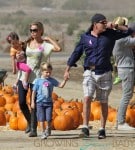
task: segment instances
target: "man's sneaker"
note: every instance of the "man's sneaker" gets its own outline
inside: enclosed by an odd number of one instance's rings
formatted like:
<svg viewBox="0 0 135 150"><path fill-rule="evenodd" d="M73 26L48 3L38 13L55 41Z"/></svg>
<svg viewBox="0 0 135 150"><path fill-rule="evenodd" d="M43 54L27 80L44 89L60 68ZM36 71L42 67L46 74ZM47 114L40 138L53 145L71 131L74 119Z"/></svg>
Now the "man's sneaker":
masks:
<svg viewBox="0 0 135 150"><path fill-rule="evenodd" d="M98 139L102 139L106 138L106 136L105 129L100 129L98 132Z"/></svg>
<svg viewBox="0 0 135 150"><path fill-rule="evenodd" d="M114 85L115 85L121 82L122 81L119 77L115 77L113 84Z"/></svg>
<svg viewBox="0 0 135 150"><path fill-rule="evenodd" d="M128 125L127 123L122 123L124 124L118 124L117 129L118 130L135 130L135 128Z"/></svg>
<svg viewBox="0 0 135 150"><path fill-rule="evenodd" d="M81 131L80 135L78 136L83 137L87 137L85 138L89 137L90 133L89 134L89 129L87 128L82 128Z"/></svg>

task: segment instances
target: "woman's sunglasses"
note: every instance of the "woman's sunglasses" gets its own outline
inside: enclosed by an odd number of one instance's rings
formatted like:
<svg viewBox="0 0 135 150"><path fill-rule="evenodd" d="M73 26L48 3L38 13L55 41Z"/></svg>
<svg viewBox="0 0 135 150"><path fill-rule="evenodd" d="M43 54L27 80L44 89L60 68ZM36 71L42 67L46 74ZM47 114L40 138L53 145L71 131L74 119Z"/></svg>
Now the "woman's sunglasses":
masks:
<svg viewBox="0 0 135 150"><path fill-rule="evenodd" d="M36 32L34 33L38 32L38 29L30 29L30 32Z"/></svg>

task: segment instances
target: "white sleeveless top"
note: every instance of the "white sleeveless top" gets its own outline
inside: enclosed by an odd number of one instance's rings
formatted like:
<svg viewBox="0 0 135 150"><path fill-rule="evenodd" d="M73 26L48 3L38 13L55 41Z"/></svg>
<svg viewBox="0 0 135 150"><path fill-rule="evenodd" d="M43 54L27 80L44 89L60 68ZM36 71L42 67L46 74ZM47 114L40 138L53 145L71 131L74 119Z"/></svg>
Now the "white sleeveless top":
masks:
<svg viewBox="0 0 135 150"><path fill-rule="evenodd" d="M34 80L38 77L40 77L40 66L41 62L47 62L54 47L53 45L44 41L40 46L41 47L33 49L31 48L27 45L26 52L27 60L27 64L31 69L32 70L30 74L28 83L33 83L34 85ZM24 78L24 72L22 71L20 71L18 76L19 80L23 80Z"/></svg>

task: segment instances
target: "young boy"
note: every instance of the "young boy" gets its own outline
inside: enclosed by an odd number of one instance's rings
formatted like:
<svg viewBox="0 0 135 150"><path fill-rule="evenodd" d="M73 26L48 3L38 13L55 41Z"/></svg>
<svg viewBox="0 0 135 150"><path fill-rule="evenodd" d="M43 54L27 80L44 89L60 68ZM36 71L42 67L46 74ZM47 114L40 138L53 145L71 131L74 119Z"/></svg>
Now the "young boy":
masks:
<svg viewBox="0 0 135 150"><path fill-rule="evenodd" d="M40 123L41 127L41 129L43 133L41 137L41 139L46 139L50 134L51 136L51 125L52 115L53 105L52 94L54 85L56 87L63 88L66 83L67 79L66 78L60 83L54 78L51 77L52 69L53 69L51 64L43 62L41 65L41 78L36 79L33 87L32 98L31 108L35 108L35 104L37 109L37 119ZM45 130L44 121L46 121L46 128ZM36 100L36 104L35 103Z"/></svg>

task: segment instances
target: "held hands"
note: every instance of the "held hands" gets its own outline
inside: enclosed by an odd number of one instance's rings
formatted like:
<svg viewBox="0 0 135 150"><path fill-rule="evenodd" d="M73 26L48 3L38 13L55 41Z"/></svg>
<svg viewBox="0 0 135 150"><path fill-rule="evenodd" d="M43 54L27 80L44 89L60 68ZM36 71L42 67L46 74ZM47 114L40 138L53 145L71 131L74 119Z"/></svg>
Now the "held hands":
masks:
<svg viewBox="0 0 135 150"><path fill-rule="evenodd" d="M65 81L69 80L70 76L70 75L69 71L65 71L64 76L64 80L67 80Z"/></svg>

